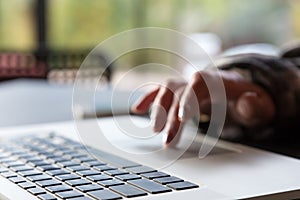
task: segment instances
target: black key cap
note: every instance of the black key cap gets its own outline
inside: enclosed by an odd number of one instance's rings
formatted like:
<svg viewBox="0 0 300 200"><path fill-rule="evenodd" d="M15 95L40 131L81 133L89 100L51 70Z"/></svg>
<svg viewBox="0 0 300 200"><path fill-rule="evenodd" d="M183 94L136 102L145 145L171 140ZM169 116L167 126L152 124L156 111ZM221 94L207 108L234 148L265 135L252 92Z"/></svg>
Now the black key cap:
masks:
<svg viewBox="0 0 300 200"><path fill-rule="evenodd" d="M53 157L50 159L48 159L52 162L56 162L55 163L59 162L63 162L68 161L70 160L64 157L58 156L60 157Z"/></svg>
<svg viewBox="0 0 300 200"><path fill-rule="evenodd" d="M61 162L57 163L59 166L64 167L76 166L81 165L77 162L73 161L64 161L66 162Z"/></svg>
<svg viewBox="0 0 300 200"><path fill-rule="evenodd" d="M8 172L9 171L8 168L4 167L0 167L0 173Z"/></svg>
<svg viewBox="0 0 300 200"><path fill-rule="evenodd" d="M40 175L43 173L37 170L33 169L33 170L24 171L20 171L19 174L22 176L26 177L27 176L31 176Z"/></svg>
<svg viewBox="0 0 300 200"><path fill-rule="evenodd" d="M60 192L56 193L56 195L63 199L73 198L78 197L83 197L84 195L74 190L70 191Z"/></svg>
<svg viewBox="0 0 300 200"><path fill-rule="evenodd" d="M9 167L23 166L25 165L23 162L19 161L15 161L13 162L5 163L4 166Z"/></svg>
<svg viewBox="0 0 300 200"><path fill-rule="evenodd" d="M29 176L27 177L30 181L35 182L36 181L51 180L52 178L52 177L46 174L41 174L43 175L39 175Z"/></svg>
<svg viewBox="0 0 300 200"><path fill-rule="evenodd" d="M109 187L119 185L123 185L124 183L124 182L114 179L110 180L98 181L99 184L105 187Z"/></svg>
<svg viewBox="0 0 300 200"><path fill-rule="evenodd" d="M41 188L37 187L34 188L31 188L26 191L28 191L34 195L37 195L44 194L47 192Z"/></svg>
<svg viewBox="0 0 300 200"><path fill-rule="evenodd" d="M48 162L43 160L38 160L40 161L33 161L29 163L31 165L36 167L41 166L48 165L52 164Z"/></svg>
<svg viewBox="0 0 300 200"><path fill-rule="evenodd" d="M182 182L179 182L175 183L167 184L167 186L175 190L183 190L195 188L198 188L199 186L190 182L186 181Z"/></svg>
<svg viewBox="0 0 300 200"><path fill-rule="evenodd" d="M35 165L34 162L41 162L44 160L37 156L31 156L33 157L29 157L25 158L26 161L30 163Z"/></svg>
<svg viewBox="0 0 300 200"><path fill-rule="evenodd" d="M94 170L83 170L85 171L81 171L75 172L81 176L85 176L100 175L101 173L101 172Z"/></svg>
<svg viewBox="0 0 300 200"><path fill-rule="evenodd" d="M45 187L57 185L61 185L62 183L61 182L54 179L50 180L38 181L34 182L41 187Z"/></svg>
<svg viewBox="0 0 300 200"><path fill-rule="evenodd" d="M61 169L59 166L53 164L51 165L45 165L37 167L37 169L41 170L42 171L56 170Z"/></svg>
<svg viewBox="0 0 300 200"><path fill-rule="evenodd" d="M67 170L63 169L59 169L57 170L52 170L45 172L48 174L52 176L61 175L65 174L69 174L71 173Z"/></svg>
<svg viewBox="0 0 300 200"><path fill-rule="evenodd" d="M105 180L109 180L113 179L113 178L107 175L103 174L99 175L97 175L89 176L85 177L88 178L89 180L96 181L94 182Z"/></svg>
<svg viewBox="0 0 300 200"><path fill-rule="evenodd" d="M76 158L85 157L88 155L76 152L74 153L67 154L72 158L75 159Z"/></svg>
<svg viewBox="0 0 300 200"><path fill-rule="evenodd" d="M84 197L80 197L76 198L76 200L95 200L93 199L92 198L87 196L82 196ZM75 200L75 199L74 199L74 200Z"/></svg>
<svg viewBox="0 0 300 200"><path fill-rule="evenodd" d="M98 166L94 166L93 168L99 170L100 171L104 171L113 170L117 169L117 168L106 165L102 165Z"/></svg>
<svg viewBox="0 0 300 200"><path fill-rule="evenodd" d="M11 171L9 171L7 172L1 173L2 176L6 178L10 178L18 176L17 175L17 174Z"/></svg>
<svg viewBox="0 0 300 200"><path fill-rule="evenodd" d="M62 181L71 180L76 179L80 179L81 177L77 175L73 174L65 174L63 175L59 175L55 176L56 178Z"/></svg>
<svg viewBox="0 0 300 200"><path fill-rule="evenodd" d="M38 195L38 199L39 198L42 200L56 200L57 198L51 194L48 193L44 194Z"/></svg>
<svg viewBox="0 0 300 200"><path fill-rule="evenodd" d="M91 182L85 179L77 179L73 180L69 180L65 182L73 187L81 185L84 185L91 184Z"/></svg>
<svg viewBox="0 0 300 200"><path fill-rule="evenodd" d="M67 167L67 169L73 171L73 172L86 170L90 170L91 169L85 166L79 165L77 166L73 166Z"/></svg>
<svg viewBox="0 0 300 200"><path fill-rule="evenodd" d="M166 184L178 182L182 182L185 181L181 179L173 176L168 177L158 178L157 178L153 180L161 184Z"/></svg>
<svg viewBox="0 0 300 200"><path fill-rule="evenodd" d="M121 175L128 174L130 174L128 172L120 170L108 170L110 171L105 171L105 173L111 176Z"/></svg>
<svg viewBox="0 0 300 200"><path fill-rule="evenodd" d="M106 200L114 200L121 199L123 198L119 195L110 191L106 190L98 190L96 191L88 192L88 194L97 199Z"/></svg>
<svg viewBox="0 0 300 200"><path fill-rule="evenodd" d="M123 175L120 175L115 177L123 181L133 180L138 179L142 178L141 177L135 174L127 174Z"/></svg>
<svg viewBox="0 0 300 200"><path fill-rule="evenodd" d="M146 178L151 179L158 178L167 177L171 176L163 172L149 172L151 173L148 173L140 174Z"/></svg>
<svg viewBox="0 0 300 200"><path fill-rule="evenodd" d="M83 163L86 165L92 167L94 166L105 165L106 163L101 162L97 160L92 160L94 161L88 161Z"/></svg>
<svg viewBox="0 0 300 200"><path fill-rule="evenodd" d="M65 184L61 184L63 185L59 185L46 187L46 191L47 190L52 193L60 192L65 191L69 191L73 189L69 186Z"/></svg>
<svg viewBox="0 0 300 200"><path fill-rule="evenodd" d="M147 195L148 194L143 191L137 188L126 184L127 185L122 185L110 187L111 190L118 193L127 198L129 198L141 196Z"/></svg>
<svg viewBox="0 0 300 200"><path fill-rule="evenodd" d="M16 172L25 171L34 169L32 167L25 165L21 166L19 166L11 167L9 168Z"/></svg>
<svg viewBox="0 0 300 200"><path fill-rule="evenodd" d="M152 172L156 172L157 170L154 169L146 166L140 166L136 167L128 168L126 170L130 171L131 172L136 174L140 174Z"/></svg>
<svg viewBox="0 0 300 200"><path fill-rule="evenodd" d="M135 180L131 180L127 182L146 191L153 194L161 193L165 192L169 192L172 190L168 188L152 181L145 179L139 179Z"/></svg>
<svg viewBox="0 0 300 200"><path fill-rule="evenodd" d="M34 188L36 185L30 182L26 181L26 182L19 183L18 185L24 189Z"/></svg>
<svg viewBox="0 0 300 200"><path fill-rule="evenodd" d="M98 161L96 159L88 156L84 157L82 157L74 159L74 160L78 162L83 163L91 161Z"/></svg>
<svg viewBox="0 0 300 200"><path fill-rule="evenodd" d="M26 181L23 177L19 176L15 177L9 178L9 180L16 184L24 182L26 182Z"/></svg>
<svg viewBox="0 0 300 200"><path fill-rule="evenodd" d="M97 190L101 190L104 188L96 184L88 184L90 185L86 185L76 186L77 189L83 192L88 192Z"/></svg>

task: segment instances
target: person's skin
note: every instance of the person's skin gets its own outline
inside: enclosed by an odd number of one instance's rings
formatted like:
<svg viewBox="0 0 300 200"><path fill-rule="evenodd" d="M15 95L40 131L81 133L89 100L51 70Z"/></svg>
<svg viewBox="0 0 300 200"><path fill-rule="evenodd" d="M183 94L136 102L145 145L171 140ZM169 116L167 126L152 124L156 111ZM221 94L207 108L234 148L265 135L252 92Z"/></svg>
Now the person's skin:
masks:
<svg viewBox="0 0 300 200"><path fill-rule="evenodd" d="M252 127L269 123L274 118L275 112L275 107L271 98L265 90L258 86L248 81L238 73L233 71L222 71L218 74L215 72L206 72L202 71L194 74L190 82L170 81L154 90L147 93L133 106L132 111L137 114L146 114L152 106L151 117L153 121L153 130L156 132L166 131L167 136L164 142L166 145L170 144L176 135L181 132L182 125L189 119L193 117L198 113L210 115L211 103L208 89L203 78L212 79L221 76L223 81L227 98L227 109L225 125L239 124L248 127ZM199 104L195 107L200 109L200 111L195 111L194 103Z"/></svg>

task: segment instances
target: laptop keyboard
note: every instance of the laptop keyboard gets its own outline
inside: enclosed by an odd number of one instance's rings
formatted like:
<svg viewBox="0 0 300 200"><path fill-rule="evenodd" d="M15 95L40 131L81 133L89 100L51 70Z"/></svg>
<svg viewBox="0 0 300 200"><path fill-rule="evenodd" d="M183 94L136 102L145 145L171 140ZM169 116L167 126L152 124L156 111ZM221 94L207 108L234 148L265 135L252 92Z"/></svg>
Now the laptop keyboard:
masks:
<svg viewBox="0 0 300 200"><path fill-rule="evenodd" d="M45 136L38 136L32 135L16 139L0 144L0 175L6 178L15 184L34 195L43 200L66 199L78 200L91 199L103 199L110 200L126 198L130 198L156 194L197 188L200 186L182 179L157 170L116 156L105 152L88 147L67 138L52 133ZM98 158L91 156L89 152L92 152Z"/></svg>

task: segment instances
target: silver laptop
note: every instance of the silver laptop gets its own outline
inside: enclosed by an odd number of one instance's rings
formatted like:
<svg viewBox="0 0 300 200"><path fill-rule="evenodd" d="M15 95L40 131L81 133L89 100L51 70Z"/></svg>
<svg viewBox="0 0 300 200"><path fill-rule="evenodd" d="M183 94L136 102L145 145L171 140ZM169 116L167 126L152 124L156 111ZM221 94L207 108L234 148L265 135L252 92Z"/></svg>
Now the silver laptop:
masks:
<svg viewBox="0 0 300 200"><path fill-rule="evenodd" d="M206 144L214 146L207 156L199 158L199 149L203 143L203 134L194 134L194 126L185 126L180 142L172 148L164 148L161 141L164 133L154 134L149 127L149 119L135 116L118 116L98 119L24 126L20 127L1 129L0 134L1 139L0 154L0 199L105 199L238 199L295 199L300 198L300 161L292 158L229 142L219 140L215 146L213 140L205 140Z"/></svg>

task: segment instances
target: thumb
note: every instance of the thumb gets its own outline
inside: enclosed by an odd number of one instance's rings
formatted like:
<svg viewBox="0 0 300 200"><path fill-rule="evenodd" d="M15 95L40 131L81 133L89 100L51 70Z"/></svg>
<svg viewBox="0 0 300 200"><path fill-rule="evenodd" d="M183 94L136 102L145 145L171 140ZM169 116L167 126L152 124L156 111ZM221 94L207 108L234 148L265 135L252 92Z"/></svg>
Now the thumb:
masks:
<svg viewBox="0 0 300 200"><path fill-rule="evenodd" d="M275 107L273 102L271 98L265 91L259 93L253 92L246 92L239 96L239 97L236 102L236 106L235 107L238 114L237 118L236 120L240 123L246 126L256 126L265 124L272 120L275 114Z"/></svg>

